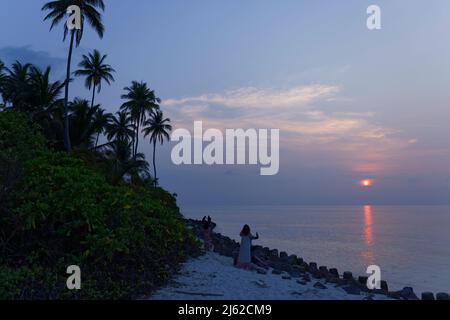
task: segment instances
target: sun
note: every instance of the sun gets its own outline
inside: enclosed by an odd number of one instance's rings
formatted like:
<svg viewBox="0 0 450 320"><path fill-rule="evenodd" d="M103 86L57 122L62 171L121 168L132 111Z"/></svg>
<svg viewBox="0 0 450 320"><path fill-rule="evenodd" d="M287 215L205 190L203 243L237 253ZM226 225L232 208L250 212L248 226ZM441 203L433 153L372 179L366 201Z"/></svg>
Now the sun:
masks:
<svg viewBox="0 0 450 320"><path fill-rule="evenodd" d="M373 180L369 179L364 179L360 181L361 186L366 187L371 187L373 184Z"/></svg>

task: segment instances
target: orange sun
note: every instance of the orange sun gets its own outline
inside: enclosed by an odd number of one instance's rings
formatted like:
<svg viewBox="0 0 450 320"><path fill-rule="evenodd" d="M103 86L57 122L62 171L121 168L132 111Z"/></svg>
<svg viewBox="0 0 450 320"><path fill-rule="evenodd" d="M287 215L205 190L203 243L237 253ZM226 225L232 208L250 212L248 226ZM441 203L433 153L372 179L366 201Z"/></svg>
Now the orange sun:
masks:
<svg viewBox="0 0 450 320"><path fill-rule="evenodd" d="M373 184L373 180L367 179L363 179L365 180L361 180L361 186L366 187L371 187Z"/></svg>

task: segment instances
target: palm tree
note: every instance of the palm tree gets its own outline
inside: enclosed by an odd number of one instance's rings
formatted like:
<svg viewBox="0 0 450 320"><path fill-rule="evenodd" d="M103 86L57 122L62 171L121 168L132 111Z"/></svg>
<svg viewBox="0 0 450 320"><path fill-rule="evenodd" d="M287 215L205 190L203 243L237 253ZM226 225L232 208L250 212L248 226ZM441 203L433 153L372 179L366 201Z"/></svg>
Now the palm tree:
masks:
<svg viewBox="0 0 450 320"><path fill-rule="evenodd" d="M139 138L140 126L144 123L147 118L147 115L151 115L155 110L159 109L160 99L156 97L155 92L149 89L146 83L142 82L133 81L131 87L125 87L126 94L122 94L121 98L127 101L121 106L121 110L128 111L134 121L135 129L135 134L133 138L133 152L135 156L138 151Z"/></svg>
<svg viewBox="0 0 450 320"><path fill-rule="evenodd" d="M100 93L102 81L104 81L109 85L115 81L112 74L116 71L108 64L103 63L107 57L107 55L102 55L98 50L94 50L93 53L89 53L87 56L83 54L83 58L79 65L80 69L75 72L75 76L82 76L86 77L85 81L85 85L90 91L92 87L92 96L91 107L95 106L94 105L95 95L97 88L97 93Z"/></svg>
<svg viewBox="0 0 450 320"><path fill-rule="evenodd" d="M7 69L7 74L4 79L3 92L3 98L4 102L17 110L22 111L26 111L28 106L27 99L30 93L29 85L31 64L23 64L17 61L12 65L11 69Z"/></svg>
<svg viewBox="0 0 450 320"><path fill-rule="evenodd" d="M37 122L42 126L42 121L49 118L51 112L62 106L62 100L60 97L64 84L59 81L51 82L51 68L47 67L44 71L30 64L22 64L17 62L12 65L11 69L4 68L7 72L2 78L0 82L2 99L4 103L4 107L9 107L27 114L30 120Z"/></svg>
<svg viewBox="0 0 450 320"><path fill-rule="evenodd" d="M2 60L0 60L0 80L3 80L4 76L5 65L4 64Z"/></svg>
<svg viewBox="0 0 450 320"><path fill-rule="evenodd" d="M159 110L154 113L155 114L144 123L145 127L143 131L145 137L150 136L150 142L153 143L153 164L155 185L157 184L157 180L156 163L155 159L156 157L156 144L158 140L163 145L165 139L168 140L170 139L169 133L172 129L169 118L164 119L163 113Z"/></svg>
<svg viewBox="0 0 450 320"><path fill-rule="evenodd" d="M110 141L130 141L133 137L135 132L133 123L131 117L125 112L117 112L117 116L112 116L111 120L106 127L107 139Z"/></svg>
<svg viewBox="0 0 450 320"><path fill-rule="evenodd" d="M116 140L106 146L107 148L104 154L105 161L107 165L107 174L110 178L111 182L115 184L123 180L125 176L137 176L148 173L148 164L145 160L145 156L141 153L134 155L132 153L132 143L125 140Z"/></svg>
<svg viewBox="0 0 450 320"><path fill-rule="evenodd" d="M104 27L101 15L97 9L98 8L104 11L105 7L103 0L55 0L47 3L42 7L41 11L48 11L48 13L43 20L50 20L52 21L50 29L51 30L62 21L66 18L68 7L75 5L80 8L81 18L81 28L69 30L67 23L64 23L64 33L63 42L70 31L70 42L67 63L67 70L65 84L64 111L64 140L65 146L68 152L71 152L71 147L69 127L69 110L68 106L70 77L71 73L71 64L74 41L76 41L76 46L78 47L83 37L85 21L87 21L96 32L102 39L104 32Z"/></svg>
<svg viewBox="0 0 450 320"><path fill-rule="evenodd" d="M64 84L59 81L51 82L50 79L51 68L47 67L43 73L39 68L32 66L29 78L29 84L31 88L30 103L32 108L30 116L33 120L37 116L41 117L49 114L53 110L60 107L63 101L60 97Z"/></svg>
<svg viewBox="0 0 450 320"><path fill-rule="evenodd" d="M111 113L106 113L106 111L105 110L101 108L97 108L95 114L94 113L93 125L97 133L97 136L95 142L95 148L97 148L100 135L101 134L105 132L108 125L110 121L113 116Z"/></svg>
<svg viewBox="0 0 450 320"><path fill-rule="evenodd" d="M95 116L98 111L100 107L95 105L94 108L91 108L88 100L76 98L73 102L70 103L69 108L71 113L69 117L70 125L70 131L71 145L78 148L85 149L91 149L94 144L94 136L98 131L95 121Z"/></svg>

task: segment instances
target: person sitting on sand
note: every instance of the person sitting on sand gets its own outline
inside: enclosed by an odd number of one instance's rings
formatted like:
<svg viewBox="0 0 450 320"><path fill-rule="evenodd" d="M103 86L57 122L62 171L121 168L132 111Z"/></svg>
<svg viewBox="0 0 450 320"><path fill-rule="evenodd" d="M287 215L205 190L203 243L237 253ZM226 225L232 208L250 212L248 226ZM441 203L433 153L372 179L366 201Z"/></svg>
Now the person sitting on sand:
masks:
<svg viewBox="0 0 450 320"><path fill-rule="evenodd" d="M205 215L202 220L202 227L204 235L204 249L207 251L211 251L213 250L213 246L211 234L212 230L212 220L210 216L209 215L207 219Z"/></svg>
<svg viewBox="0 0 450 320"><path fill-rule="evenodd" d="M258 267L252 263L251 254L252 240L259 239L259 235L257 232L255 237L251 234L251 230L249 226L245 225L242 230L240 234L241 238L241 243L238 257L236 265L238 268L249 269L255 269Z"/></svg>

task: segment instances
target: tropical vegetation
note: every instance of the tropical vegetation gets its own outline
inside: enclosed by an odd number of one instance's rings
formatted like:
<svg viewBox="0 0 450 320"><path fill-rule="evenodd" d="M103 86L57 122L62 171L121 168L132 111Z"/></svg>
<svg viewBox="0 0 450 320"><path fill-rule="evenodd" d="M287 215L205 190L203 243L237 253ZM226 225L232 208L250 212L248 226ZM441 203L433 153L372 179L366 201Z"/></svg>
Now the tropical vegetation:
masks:
<svg viewBox="0 0 450 320"><path fill-rule="evenodd" d="M164 284L181 261L198 251L198 243L186 227L176 203L176 197L159 187L156 175L156 145L168 140L171 129L170 119L164 117L160 100L146 82L131 81L121 96L123 103L114 113L97 102L103 83L110 84L115 80L113 67L107 63L107 56L96 50L82 57L77 70L72 73L73 47L81 44L85 23L90 25L101 38L104 33L101 13L105 8L103 0L59 0L47 3L42 9L47 12L45 20L51 20L51 29L64 20L68 6L75 4L82 9L82 29L69 30L64 23L64 40L69 35L70 43L65 80L55 80L50 67L40 68L31 63L17 61L8 66L0 61L0 299L124 299L135 298ZM66 268L71 265L79 265L82 271L82 290L68 290ZM69 84L79 78L83 80L90 97L69 97ZM153 145L153 170L139 149L140 135Z"/></svg>
<svg viewBox="0 0 450 320"><path fill-rule="evenodd" d="M69 112L68 108L69 98L69 86L71 79L71 67L74 43L79 46L83 37L86 22L93 28L100 38L103 38L105 28L102 22L102 15L98 10L104 11L105 7L103 0L55 0L47 3L42 7L42 11L48 12L44 19L45 20L51 20L50 30L51 30L60 23L63 22L64 35L63 40L64 42L70 33L70 42L67 63L67 69L65 82L64 109L64 144L66 149L70 152L72 149L70 141L69 122ZM81 24L79 29L75 29L69 30L66 21L67 11L69 7L74 5L80 8L81 19Z"/></svg>

